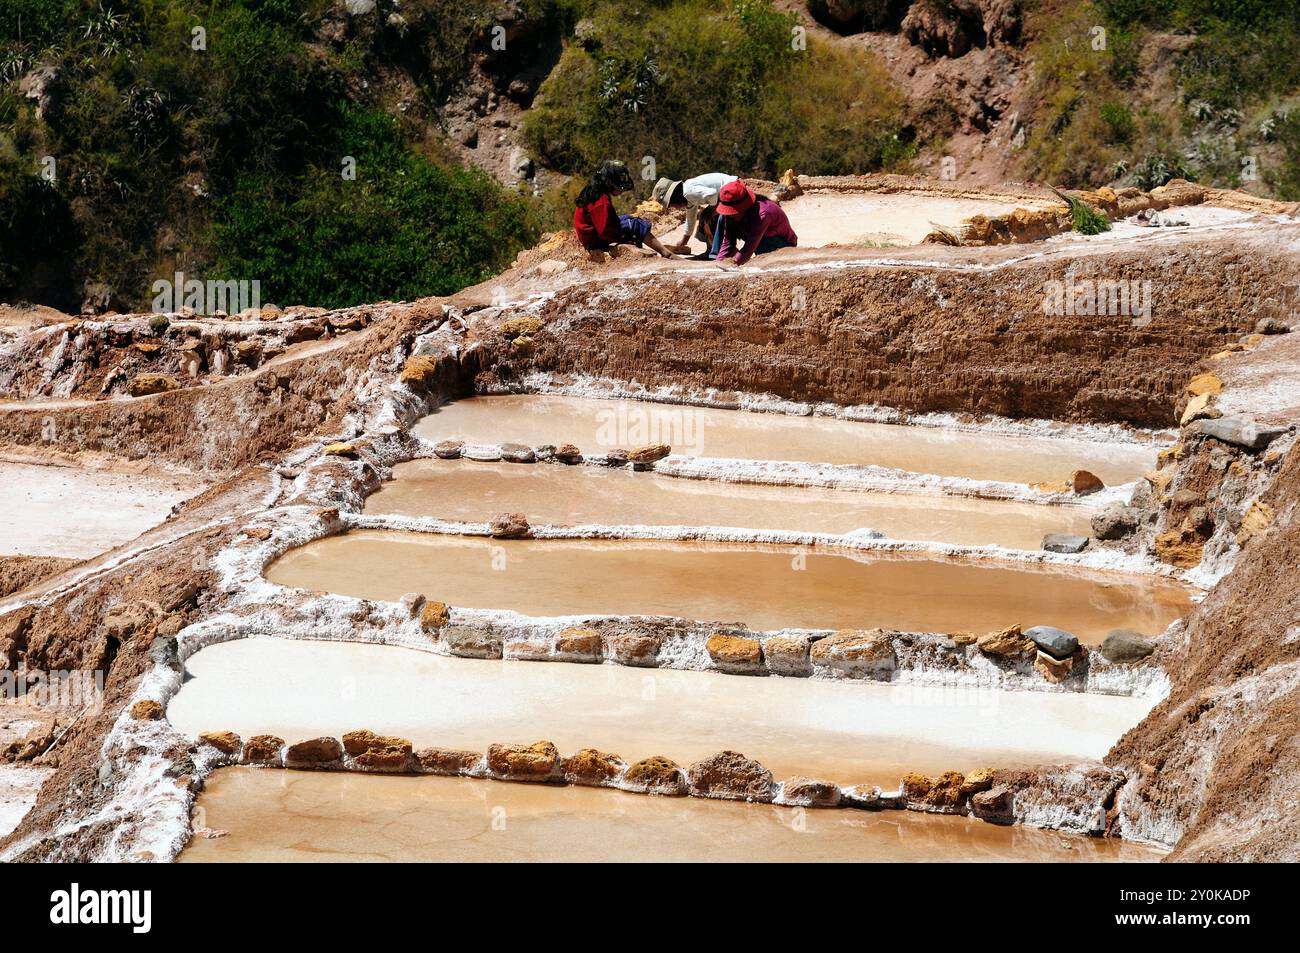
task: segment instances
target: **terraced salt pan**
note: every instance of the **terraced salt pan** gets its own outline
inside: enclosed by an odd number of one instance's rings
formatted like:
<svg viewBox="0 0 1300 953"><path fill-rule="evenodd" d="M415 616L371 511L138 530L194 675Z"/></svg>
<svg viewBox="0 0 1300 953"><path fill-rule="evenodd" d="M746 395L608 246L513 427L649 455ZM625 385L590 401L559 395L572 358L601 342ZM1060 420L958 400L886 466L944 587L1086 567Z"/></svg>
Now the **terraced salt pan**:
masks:
<svg viewBox="0 0 1300 953"><path fill-rule="evenodd" d="M1084 643L1099 643L1112 628L1131 628L1147 634L1159 633L1189 606L1187 591L1168 580L1094 573L935 560L892 554L704 542L565 540L502 540L444 535L363 530L321 539L289 552L267 568L267 579L284 585L392 602L412 591L464 608L513 610L532 616L616 614L667 615L748 625L754 629L884 627L912 631L982 633L1016 623L1053 625L1076 634Z"/></svg>
<svg viewBox="0 0 1300 953"><path fill-rule="evenodd" d="M418 422L415 433L431 440L458 439L477 444L521 443L533 446L573 443L586 454L602 454L611 450L658 442L669 444L675 453L709 457L880 466L917 472L1024 484L1063 479L1079 467L1096 473L1108 485L1129 483L1155 467L1155 450L1149 446L1063 437L974 432L856 421L663 404L632 400L540 395L505 395L464 399L445 405Z"/></svg>
<svg viewBox="0 0 1300 953"><path fill-rule="evenodd" d="M173 505L201 492L204 485L192 479L0 461L0 554L89 558L128 541L167 519Z"/></svg>
<svg viewBox="0 0 1300 953"><path fill-rule="evenodd" d="M841 533L870 527L893 539L940 541L964 545L996 544L1012 548L1037 549L1046 532L1090 534L1088 509L955 497L890 495L806 487L771 487L679 479L625 469L417 460L395 466L394 479L366 500L366 512L407 516L431 516L451 521L483 522L502 512L522 512L534 523L562 524L723 526L754 529Z"/></svg>
<svg viewBox="0 0 1300 953"><path fill-rule="evenodd" d="M909 769L929 773L1098 759L1151 708L1152 701L1119 696L918 687L832 680L724 677L705 672L637 669L623 666L464 659L384 645L256 638L211 645L186 661L189 677L168 708L168 719L185 734L230 729L244 737L266 732L294 741L361 728L408 738L418 747L432 745L483 751L492 743L529 743L545 737L567 755L587 746L617 753L630 762L661 753L684 764L726 749L739 750L768 766L779 779L797 774L823 777L841 784L872 783L890 790Z"/></svg>
<svg viewBox="0 0 1300 953"><path fill-rule="evenodd" d="M11 764L0 766L0 839L15 829L34 804L41 786L54 769L50 768Z"/></svg>
<svg viewBox="0 0 1300 953"><path fill-rule="evenodd" d="M817 811L690 798L650 797L594 788L555 787L454 778L402 777L229 768L217 772L207 783L198 803L207 826L229 832L218 839L195 838L178 859L182 862L442 861L447 862L597 861L1054 861L1156 861L1159 852L1129 843L993 825L971 819L904 812Z"/></svg>
<svg viewBox="0 0 1300 953"><path fill-rule="evenodd" d="M781 203L803 248L821 247L833 244L869 247L919 245L937 223L957 232L965 219L978 214L994 217L1031 203L1014 204L1005 202L912 194L869 193L865 194L825 193L812 192Z"/></svg>

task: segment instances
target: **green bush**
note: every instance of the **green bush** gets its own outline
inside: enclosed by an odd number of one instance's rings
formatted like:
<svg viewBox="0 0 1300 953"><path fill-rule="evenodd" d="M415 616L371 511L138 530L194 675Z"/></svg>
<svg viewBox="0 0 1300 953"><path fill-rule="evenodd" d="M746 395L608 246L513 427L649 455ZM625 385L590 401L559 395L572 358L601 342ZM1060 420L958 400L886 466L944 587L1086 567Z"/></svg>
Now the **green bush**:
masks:
<svg viewBox="0 0 1300 953"><path fill-rule="evenodd" d="M1293 112L1277 121L1273 131L1273 139L1281 145L1280 161L1266 168L1265 177L1268 184L1282 199L1290 201L1300 201L1300 112Z"/></svg>
<svg viewBox="0 0 1300 953"><path fill-rule="evenodd" d="M1144 157L1133 169L1131 174L1134 184L1145 191L1161 186L1175 178L1192 180L1196 177L1186 167L1180 156L1161 153L1154 153Z"/></svg>
<svg viewBox="0 0 1300 953"><path fill-rule="evenodd" d="M317 165L287 182L259 172L242 176L229 196L219 202L215 227L216 275L220 279L260 280L263 300L333 307L373 300L450 294L506 268L520 249L535 240L537 232L524 201L510 195L481 170L445 169L404 149L390 117L382 113L345 108L332 146L330 164ZM341 156L356 158L356 180L342 177Z"/></svg>
<svg viewBox="0 0 1300 953"><path fill-rule="evenodd" d="M1077 187L1092 187L1124 172L1135 185L1149 189L1173 177L1195 178L1213 185L1240 187L1242 156L1255 154L1258 146L1246 134L1262 111L1300 90L1300 9L1295 4L1252 0L1098 0L1060 11L1040 33L1035 47L1036 75L1028 100L1035 104L1024 162L1029 174ZM1191 40L1167 68L1146 75L1141 87L1135 81L1143 47L1158 40L1155 32L1180 32ZM1106 49L1092 50L1089 30L1098 23L1106 26Z"/></svg>
<svg viewBox="0 0 1300 953"><path fill-rule="evenodd" d="M1107 128L1109 141L1113 143L1126 143L1131 140L1136 130L1136 125L1131 112L1127 106L1115 101L1109 101L1101 105L1100 115Z"/></svg>
<svg viewBox="0 0 1300 953"><path fill-rule="evenodd" d="M314 304L348 304L378 298L449 292L498 270L534 232L531 206L482 175L441 166L420 155L452 155L429 141L431 105L460 81L499 4L491 0L380 0L380 15L353 19L345 43L325 36L324 17L338 14L335 0L0 0L0 155L32 171L43 154L58 157L57 186L36 191L34 176L5 173L3 281L34 264L51 263L62 276L63 301L78 300L83 281L105 282L136 307L148 305L151 279L178 269L215 278L221 268L266 281L265 295ZM37 242L12 238L42 195L69 218L57 264ZM57 68L57 95L42 119L16 90L16 79L37 63ZM521 0L523 15L540 23L572 23L583 0ZM397 88L408 101L401 134L381 114ZM361 174L355 183L341 182L338 163L345 153L358 156ZM195 25L206 30L206 50L190 47ZM387 15L400 9L404 23Z"/></svg>
<svg viewBox="0 0 1300 953"><path fill-rule="evenodd" d="M581 44L572 44L542 88L524 123L529 147L550 166L583 176L607 157L621 157L639 169L642 156L654 156L659 172L686 175L718 169L747 174L774 174L792 165L807 173L835 174L870 171L901 163L914 149L899 137L905 100L876 61L825 44L811 43L806 51L792 48L793 16L776 10L769 0L733 0L729 5L700 0L667 0L635 9L605 1L594 10L592 35Z"/></svg>

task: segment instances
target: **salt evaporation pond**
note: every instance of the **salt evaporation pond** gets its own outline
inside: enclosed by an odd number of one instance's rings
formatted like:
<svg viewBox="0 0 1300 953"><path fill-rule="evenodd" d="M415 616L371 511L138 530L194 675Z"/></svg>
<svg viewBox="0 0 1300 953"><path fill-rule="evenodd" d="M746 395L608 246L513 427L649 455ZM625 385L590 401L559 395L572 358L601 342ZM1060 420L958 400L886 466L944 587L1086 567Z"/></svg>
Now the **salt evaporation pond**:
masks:
<svg viewBox="0 0 1300 953"><path fill-rule="evenodd" d="M790 627L837 629L883 627L912 631L983 633L1013 624L1057 626L1094 645L1116 627L1157 634L1189 607L1188 591L1166 579L1032 567L754 544L617 540L507 540L365 529L320 539L286 553L267 568L267 579L284 585L392 602L413 591L461 608L510 609L530 615L615 614L667 615L731 623L742 622L762 631Z"/></svg>
<svg viewBox="0 0 1300 953"><path fill-rule="evenodd" d="M871 783L894 788L907 770L931 773L1098 759L1153 706L1150 699L1079 693L1015 692L796 678L729 676L716 673L569 663L464 659L375 644L253 638L208 646L186 661L187 681L168 707L168 719L185 734L230 729L243 737L270 732L291 742L363 728L407 738L417 745L485 751L490 744L551 740L566 755L588 746L616 753L630 763L659 753L684 764L730 748L763 762L780 778L801 774L824 777L842 784Z"/></svg>
<svg viewBox="0 0 1300 953"><path fill-rule="evenodd" d="M613 400L545 395L504 395L457 400L440 408L417 423L415 433L432 440L459 439L471 443L520 443L532 446L572 443L588 455L655 442L667 443L678 453L704 457L874 465L937 475L1020 483L1060 480L1081 467L1095 473L1108 485L1132 482L1154 468L1156 449L1152 445L1070 437L922 427L848 421L830 417L799 416L683 406L624 399Z"/></svg>
<svg viewBox="0 0 1300 953"><path fill-rule="evenodd" d="M747 862L782 861L1153 862L1163 855L1140 845L1025 828L996 826L972 819L894 811L808 810L691 798L653 797L592 788L539 786L455 778L403 777L230 768L218 771L208 782L198 802L204 824L228 833L216 839L195 838L179 858L181 862L394 862L656 861Z"/></svg>
<svg viewBox="0 0 1300 953"><path fill-rule="evenodd" d="M414 460L394 467L393 479L366 500L366 512L410 516L431 516L454 521L485 521L502 512L523 512L532 523L568 524L717 526L841 534L868 527L894 539L939 541L963 545L995 545L1037 550L1045 533L1089 534L1092 509L962 497L888 494L807 487L759 486L675 478L623 469L431 460Z"/></svg>

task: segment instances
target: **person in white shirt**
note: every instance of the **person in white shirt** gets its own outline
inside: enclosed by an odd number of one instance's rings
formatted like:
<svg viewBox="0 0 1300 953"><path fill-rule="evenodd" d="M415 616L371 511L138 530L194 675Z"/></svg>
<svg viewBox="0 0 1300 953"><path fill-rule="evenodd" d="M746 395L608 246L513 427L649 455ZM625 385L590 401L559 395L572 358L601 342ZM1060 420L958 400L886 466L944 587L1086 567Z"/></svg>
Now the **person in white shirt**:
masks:
<svg viewBox="0 0 1300 953"><path fill-rule="evenodd" d="M659 179L654 186L652 197L667 208L686 208L685 230L680 243L666 245L672 251L684 254L690 251L689 243L698 223L703 219L701 239L706 243L706 250L700 257L709 256L708 248L717 244L716 214L715 209L720 189L728 183L737 180L737 176L716 172L701 175L685 180Z"/></svg>

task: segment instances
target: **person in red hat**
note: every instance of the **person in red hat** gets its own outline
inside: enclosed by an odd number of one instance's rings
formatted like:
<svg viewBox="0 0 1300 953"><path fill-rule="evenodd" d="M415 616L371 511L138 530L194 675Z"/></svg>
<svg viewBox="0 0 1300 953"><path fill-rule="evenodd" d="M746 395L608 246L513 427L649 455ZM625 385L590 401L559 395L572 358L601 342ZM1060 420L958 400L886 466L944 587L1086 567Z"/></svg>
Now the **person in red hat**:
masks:
<svg viewBox="0 0 1300 953"><path fill-rule="evenodd" d="M767 196L756 193L741 181L737 180L726 184L720 189L717 209L722 237L716 260L723 264L732 262L742 266L754 255L774 251L780 248L797 246L797 237L780 205Z"/></svg>

